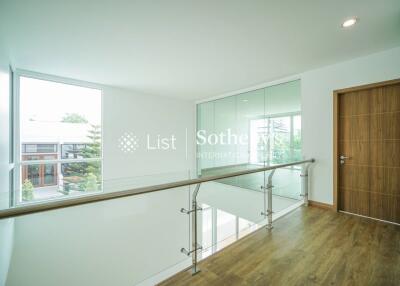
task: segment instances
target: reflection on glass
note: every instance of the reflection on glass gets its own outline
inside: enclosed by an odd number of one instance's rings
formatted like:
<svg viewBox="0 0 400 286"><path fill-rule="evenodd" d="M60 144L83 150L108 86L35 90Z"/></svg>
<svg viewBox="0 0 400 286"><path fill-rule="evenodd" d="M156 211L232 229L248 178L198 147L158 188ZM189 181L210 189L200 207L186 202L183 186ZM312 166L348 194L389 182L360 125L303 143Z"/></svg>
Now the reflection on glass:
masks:
<svg viewBox="0 0 400 286"><path fill-rule="evenodd" d="M204 176L221 174L255 168L262 166L269 166L302 160L301 127L300 82L297 80L236 95L200 104L197 107L197 130L206 138L212 140L198 140L198 149L197 159L198 173ZM256 173L245 177L238 177L221 180L218 182L244 188L259 191L264 182L264 174ZM283 185L273 183L275 187L281 189L278 194L292 198L299 199L299 189L291 182L298 182L293 178L299 175L294 170L301 168L297 166L289 168ZM227 139L238 139L234 144Z"/></svg>

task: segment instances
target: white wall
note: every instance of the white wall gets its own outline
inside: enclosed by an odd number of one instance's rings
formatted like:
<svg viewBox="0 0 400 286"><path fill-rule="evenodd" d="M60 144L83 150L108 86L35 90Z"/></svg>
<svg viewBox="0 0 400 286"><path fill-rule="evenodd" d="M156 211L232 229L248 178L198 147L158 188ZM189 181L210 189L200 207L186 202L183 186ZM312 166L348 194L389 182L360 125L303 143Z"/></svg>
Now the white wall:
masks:
<svg viewBox="0 0 400 286"><path fill-rule="evenodd" d="M104 177L106 181L111 179L141 176L145 175L186 172L190 169L194 171L194 145L195 106L192 102L156 96L144 95L106 86L103 90L103 137ZM124 153L119 147L119 138L126 132L132 132L139 139L139 146L137 150L131 153ZM170 138L173 134L176 138L175 149L161 150L147 150L147 135L150 136L151 147L154 147L155 141L158 135L164 138Z"/></svg>
<svg viewBox="0 0 400 286"><path fill-rule="evenodd" d="M183 207L188 208L188 190L183 188L64 210L17 218L14 222L0 220L0 286L7 285L61 285L132 285L182 261L188 258L180 252L180 248L189 246L189 229L187 216L178 211ZM192 102L162 97L150 96L106 86L103 91L103 172L106 190L124 189L145 184L152 184L187 178L189 169L194 169L194 148L195 106ZM0 156L1 160L0 181L0 192L7 189L8 181L8 102L9 90L1 67L0 74L1 83L0 136ZM119 147L119 138L126 132L132 132L139 139L139 147L134 153L124 153ZM175 135L175 149L161 150L147 150L147 135L150 135L152 148L158 136L165 139Z"/></svg>
<svg viewBox="0 0 400 286"><path fill-rule="evenodd" d="M400 47L393 49L348 61L306 72L301 75L302 97L302 122L303 152L306 158L314 157L317 161L312 171L311 190L310 200L333 204L333 152L333 99L332 95L334 90L393 79L400 78Z"/></svg>
<svg viewBox="0 0 400 286"><path fill-rule="evenodd" d="M9 182L9 139L8 141L9 133L9 77L7 61L3 57L0 52L0 209L7 208L9 196L8 190ZM12 249L13 225L13 220L0 220L0 286L5 285L6 278L7 278Z"/></svg>
<svg viewBox="0 0 400 286"><path fill-rule="evenodd" d="M117 285L130 286L188 259L180 251L181 247L189 248L189 223L188 216L179 212L182 207L188 208L188 192L181 188L87 205L15 218L14 248L12 260L6 286L36 285L45 286L95 285L102 286Z"/></svg>
<svg viewBox="0 0 400 286"><path fill-rule="evenodd" d="M188 190L183 188L172 190L58 211L23 217L15 219L14 248L7 285L28 285L33 282L38 285L76 285L80 284L101 285L132 285L188 258L179 251L181 247L188 247L188 218L179 211L182 207L188 208ZM107 191L182 179L187 179L188 170L194 168L194 104L186 101L143 95L111 87L103 87L103 174ZM158 135L165 138L176 137L176 149L162 150L147 150L147 135L154 141ZM126 132L132 132L139 139L139 147L134 153L124 153L119 147L119 138Z"/></svg>

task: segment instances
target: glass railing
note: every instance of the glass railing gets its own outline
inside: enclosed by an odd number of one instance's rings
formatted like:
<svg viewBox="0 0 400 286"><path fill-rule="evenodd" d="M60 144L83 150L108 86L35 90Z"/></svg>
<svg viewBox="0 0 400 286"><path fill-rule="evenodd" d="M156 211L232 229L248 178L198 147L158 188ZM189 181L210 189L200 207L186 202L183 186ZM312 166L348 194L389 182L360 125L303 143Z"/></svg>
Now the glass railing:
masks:
<svg viewBox="0 0 400 286"><path fill-rule="evenodd" d="M286 192L297 192L301 189L302 197L307 202L307 181L308 167L313 160L308 160L274 167L249 169L197 177L195 172L181 172L138 177L103 180L99 192L81 192L62 199L52 198L41 201L27 202L0 210L0 274L6 286L23 285L153 285L186 268L192 268L193 274L198 271L198 262L264 225L271 228L273 220L295 206L289 199L301 204L303 200L280 195ZM291 182L286 172L291 165L303 166L303 171L297 170ZM242 185L226 184L227 179L234 179ZM8 193L3 202L9 199ZM285 170L281 175L279 170Z"/></svg>

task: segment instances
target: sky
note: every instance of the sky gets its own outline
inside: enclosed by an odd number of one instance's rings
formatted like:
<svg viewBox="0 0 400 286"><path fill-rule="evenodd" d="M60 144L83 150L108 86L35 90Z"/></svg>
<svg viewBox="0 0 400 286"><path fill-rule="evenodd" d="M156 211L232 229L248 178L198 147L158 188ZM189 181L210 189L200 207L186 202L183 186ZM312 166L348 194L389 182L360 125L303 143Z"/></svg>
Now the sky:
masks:
<svg viewBox="0 0 400 286"><path fill-rule="evenodd" d="M37 121L55 122L59 122L66 113L78 113L84 117L92 124L101 125L101 90L41 80L25 77L20 77L20 115L21 125L25 121L33 119Z"/></svg>

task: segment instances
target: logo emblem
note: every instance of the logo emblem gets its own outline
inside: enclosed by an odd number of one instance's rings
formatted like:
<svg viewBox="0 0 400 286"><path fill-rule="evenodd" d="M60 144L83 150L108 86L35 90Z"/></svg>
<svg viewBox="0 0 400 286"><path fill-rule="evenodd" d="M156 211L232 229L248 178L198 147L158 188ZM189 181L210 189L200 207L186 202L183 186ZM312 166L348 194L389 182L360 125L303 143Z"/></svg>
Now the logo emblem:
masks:
<svg viewBox="0 0 400 286"><path fill-rule="evenodd" d="M139 147L139 142L137 137L131 132L126 132L122 135L121 135L119 139L118 138L119 143L118 145L121 151L122 151L125 153L132 153L138 149Z"/></svg>

